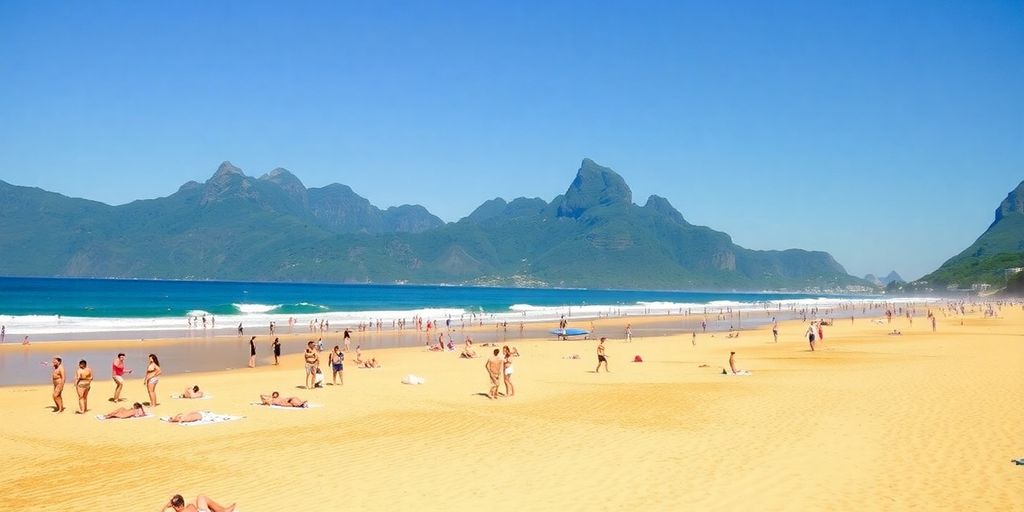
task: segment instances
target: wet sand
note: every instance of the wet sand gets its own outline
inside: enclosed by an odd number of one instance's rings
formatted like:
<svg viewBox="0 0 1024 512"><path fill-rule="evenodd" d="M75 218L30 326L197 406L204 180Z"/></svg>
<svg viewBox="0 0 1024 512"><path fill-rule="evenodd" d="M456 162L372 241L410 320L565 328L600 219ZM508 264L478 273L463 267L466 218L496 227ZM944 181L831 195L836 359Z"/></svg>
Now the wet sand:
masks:
<svg viewBox="0 0 1024 512"><path fill-rule="evenodd" d="M245 416L241 421L188 428L149 419L100 422L89 416L51 413L48 385L0 387L0 404L11 419L0 424L0 449L9 459L0 475L0 510L156 510L173 492L237 502L243 512L299 509L534 510L1024 510L1024 479L1009 459L1024 457L1023 421L1024 311L1004 307L999 318L939 316L936 334L921 316L913 322L838 321L816 353L808 351L801 322L783 322L778 345L766 327L743 331L738 339L719 333L698 335L695 347L689 335L641 337L642 322L634 322L635 342L608 341L611 373L593 374L595 341L530 339L512 342L523 355L515 360L516 397L488 401L483 359L468 360L415 347L367 351L385 364L380 370L347 368L344 385L303 391L301 355L285 356L282 366L209 373L169 373L161 380L159 416L200 409ZM268 410L247 404L272 388L309 399L324 406L301 411ZM112 389L105 359L93 388L92 411L107 412ZM171 400L166 396L198 381L215 398L196 402ZM754 373L747 377L720 375L731 351L737 351L737 365ZM145 398L141 379L130 378L124 395L132 401ZM408 386L399 382L409 372L426 378L424 386ZM70 384L63 395L70 410L76 405ZM599 329L621 332L619 319ZM645 363L629 362L639 353ZM895 327L904 335L886 335Z"/></svg>

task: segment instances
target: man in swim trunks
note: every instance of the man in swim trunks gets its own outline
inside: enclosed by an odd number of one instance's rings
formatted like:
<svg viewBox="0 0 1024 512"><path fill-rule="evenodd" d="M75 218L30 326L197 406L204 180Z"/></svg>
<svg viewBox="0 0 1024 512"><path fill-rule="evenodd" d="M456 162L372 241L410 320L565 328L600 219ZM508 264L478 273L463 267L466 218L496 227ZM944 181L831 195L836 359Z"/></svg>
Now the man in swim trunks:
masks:
<svg viewBox="0 0 1024 512"><path fill-rule="evenodd" d="M285 398L280 397L279 392L275 391L268 395L260 395L262 405L271 405L281 407L307 407L308 403L307 401L294 396Z"/></svg>
<svg viewBox="0 0 1024 512"><path fill-rule="evenodd" d="M274 357L274 365L279 365L279 358L281 354L281 344L279 338L275 338L273 342L272 346Z"/></svg>
<svg viewBox="0 0 1024 512"><path fill-rule="evenodd" d="M336 345L330 355L330 361L332 368L332 381L333 385L339 385L338 379L340 376L340 385L344 385L343 370L344 354L340 351L340 347Z"/></svg>
<svg viewBox="0 0 1024 512"><path fill-rule="evenodd" d="M599 373L602 363L604 364L606 372L609 372L604 343L606 338L601 336L597 350L598 363L594 373Z"/></svg>
<svg viewBox="0 0 1024 512"><path fill-rule="evenodd" d="M314 341L308 341L304 356L305 365L306 385L306 389L313 389L315 385L316 371L319 367L319 356L314 347Z"/></svg>
<svg viewBox="0 0 1024 512"><path fill-rule="evenodd" d="M175 495L162 507L161 512L172 509L176 512L234 512L235 508L235 503L227 506L218 504L208 497L204 495L199 495L196 499L195 504L186 504L181 495Z"/></svg>
<svg viewBox="0 0 1024 512"><path fill-rule="evenodd" d="M53 370L51 375L53 386L53 392L52 397L55 405L54 412L63 412L64 410L62 395L66 377L65 370L62 364L62 359L59 357L54 357L52 361Z"/></svg>
<svg viewBox="0 0 1024 512"><path fill-rule="evenodd" d="M501 350L496 347L493 351L493 356L488 359L485 364L485 369L487 370L491 383L488 395L490 399L497 399L499 383L504 367L504 361L499 355Z"/></svg>
<svg viewBox="0 0 1024 512"><path fill-rule="evenodd" d="M124 375L126 371L130 374L132 370L128 369L126 370L124 363L125 357L125 353L118 353L112 364L112 377L115 383L115 389L113 399L114 402L118 402L122 400L120 396L123 387L124 379Z"/></svg>

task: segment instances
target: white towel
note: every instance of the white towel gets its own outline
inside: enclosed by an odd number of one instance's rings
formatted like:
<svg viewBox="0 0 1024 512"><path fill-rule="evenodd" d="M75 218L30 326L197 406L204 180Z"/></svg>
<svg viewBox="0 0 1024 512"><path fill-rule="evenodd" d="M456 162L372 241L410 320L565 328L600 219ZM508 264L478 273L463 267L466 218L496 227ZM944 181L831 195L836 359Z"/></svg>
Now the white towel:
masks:
<svg viewBox="0 0 1024 512"><path fill-rule="evenodd" d="M425 384L425 379L414 374L410 374L403 377L401 382L404 384L415 385Z"/></svg>
<svg viewBox="0 0 1024 512"><path fill-rule="evenodd" d="M202 416L201 420L193 422L178 423L179 425L186 426L191 426L206 425L225 422L242 419L245 416L233 416L213 413L209 411L201 411ZM171 417L160 417L161 421L170 422Z"/></svg>

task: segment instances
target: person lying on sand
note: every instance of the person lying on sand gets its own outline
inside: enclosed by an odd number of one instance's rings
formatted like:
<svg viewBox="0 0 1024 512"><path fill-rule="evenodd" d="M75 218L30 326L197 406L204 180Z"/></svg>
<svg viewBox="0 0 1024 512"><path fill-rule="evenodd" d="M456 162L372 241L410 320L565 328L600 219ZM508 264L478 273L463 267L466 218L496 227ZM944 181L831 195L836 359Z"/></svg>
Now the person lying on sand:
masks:
<svg viewBox="0 0 1024 512"><path fill-rule="evenodd" d="M363 362L360 367L363 368L381 368L382 366L375 358L371 358Z"/></svg>
<svg viewBox="0 0 1024 512"><path fill-rule="evenodd" d="M205 495L199 495L196 499L194 504L186 504L183 498L180 494L176 494L161 508L161 512L171 509L177 512L233 512L235 509L235 504L225 506L217 503Z"/></svg>
<svg viewBox="0 0 1024 512"><path fill-rule="evenodd" d="M187 423L194 422L202 420L202 413L194 411L193 412L181 413L175 415L169 418L167 421L173 423Z"/></svg>
<svg viewBox="0 0 1024 512"><path fill-rule="evenodd" d="M104 416L107 419L122 419L142 417L146 415L145 411L141 403L135 402L131 408L120 407Z"/></svg>
<svg viewBox="0 0 1024 512"><path fill-rule="evenodd" d="M198 399L204 397L204 392L200 390L199 385L193 385L191 388L187 387L181 395L181 398L190 399Z"/></svg>
<svg viewBox="0 0 1024 512"><path fill-rule="evenodd" d="M270 405L282 407L307 407L308 402L297 397L290 397L282 398L278 392L274 391L269 395L261 394L260 396L262 405Z"/></svg>

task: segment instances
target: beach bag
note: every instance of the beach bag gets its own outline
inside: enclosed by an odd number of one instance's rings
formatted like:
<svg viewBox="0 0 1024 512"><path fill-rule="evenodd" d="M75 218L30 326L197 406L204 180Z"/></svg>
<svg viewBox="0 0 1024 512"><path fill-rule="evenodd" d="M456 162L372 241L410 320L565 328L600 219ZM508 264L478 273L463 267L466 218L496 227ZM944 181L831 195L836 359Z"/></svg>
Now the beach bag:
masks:
<svg viewBox="0 0 1024 512"><path fill-rule="evenodd" d="M634 363L642 363L643 361L642 357L639 355L635 355L635 356L633 360Z"/></svg>

